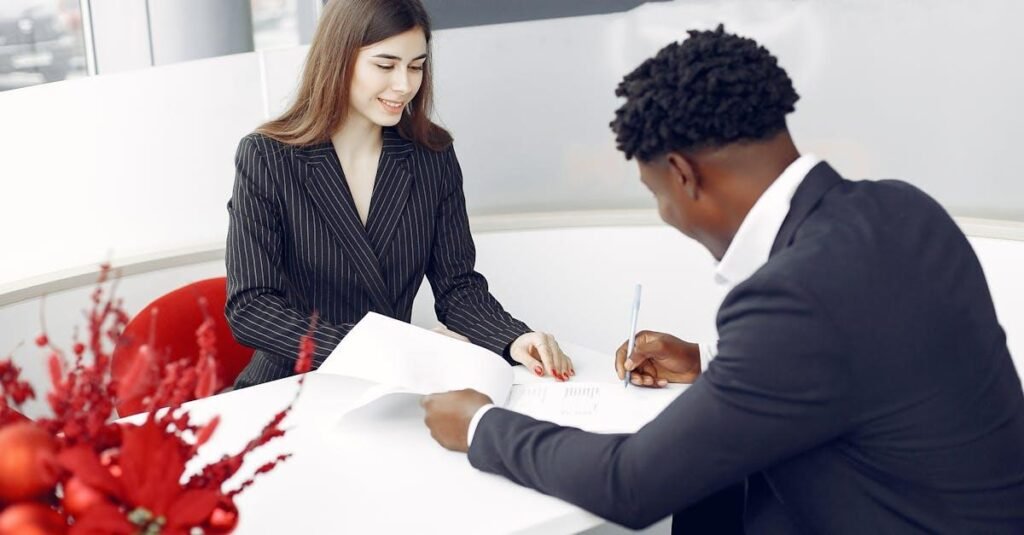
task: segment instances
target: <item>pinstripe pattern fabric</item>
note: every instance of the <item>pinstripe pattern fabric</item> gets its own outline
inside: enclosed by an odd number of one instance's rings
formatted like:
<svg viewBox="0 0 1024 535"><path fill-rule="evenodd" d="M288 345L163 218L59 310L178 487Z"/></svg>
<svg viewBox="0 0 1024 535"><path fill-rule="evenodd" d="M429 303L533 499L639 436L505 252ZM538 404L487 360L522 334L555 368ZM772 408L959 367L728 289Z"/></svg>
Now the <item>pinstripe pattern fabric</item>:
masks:
<svg viewBox="0 0 1024 535"><path fill-rule="evenodd" d="M235 384L242 387L291 375L300 339L308 328L310 316L315 309L321 315L315 334L315 366L322 362L357 321L371 311L409 322L413 301L425 275L432 284L438 320L477 344L499 354L517 337L531 329L509 315L489 292L485 278L474 270L475 252L466 214L461 171L453 149L437 153L400 137L392 128L383 129L383 146L365 228L359 218L332 143L293 148L256 133L241 139L236 155L236 179L228 208L230 220L226 251L228 291L225 313L236 340L257 350L252 361Z"/></svg>

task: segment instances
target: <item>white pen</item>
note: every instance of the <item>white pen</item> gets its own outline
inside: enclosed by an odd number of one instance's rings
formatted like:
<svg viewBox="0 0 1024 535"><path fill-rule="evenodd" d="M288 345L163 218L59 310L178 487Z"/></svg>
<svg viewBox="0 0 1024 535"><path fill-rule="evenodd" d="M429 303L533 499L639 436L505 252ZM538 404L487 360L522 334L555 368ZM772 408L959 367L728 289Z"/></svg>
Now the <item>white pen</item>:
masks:
<svg viewBox="0 0 1024 535"><path fill-rule="evenodd" d="M631 357L634 350L638 316L641 296L641 284L637 283L635 289L631 317L630 335L628 341L626 358L629 359ZM625 375L624 384L624 388L629 385L631 378L631 372L627 370Z"/></svg>

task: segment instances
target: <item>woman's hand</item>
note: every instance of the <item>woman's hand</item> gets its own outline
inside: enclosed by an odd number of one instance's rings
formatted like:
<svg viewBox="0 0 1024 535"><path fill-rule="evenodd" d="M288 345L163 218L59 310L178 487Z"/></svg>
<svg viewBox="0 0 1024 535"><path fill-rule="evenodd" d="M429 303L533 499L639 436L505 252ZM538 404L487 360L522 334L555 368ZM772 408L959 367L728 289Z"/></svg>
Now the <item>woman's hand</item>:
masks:
<svg viewBox="0 0 1024 535"><path fill-rule="evenodd" d="M524 365L535 374L539 376L550 375L560 381L566 381L575 374L574 368L571 360L561 349L553 336L549 334L540 332L530 332L522 335L513 342L510 348L510 354L513 360Z"/></svg>

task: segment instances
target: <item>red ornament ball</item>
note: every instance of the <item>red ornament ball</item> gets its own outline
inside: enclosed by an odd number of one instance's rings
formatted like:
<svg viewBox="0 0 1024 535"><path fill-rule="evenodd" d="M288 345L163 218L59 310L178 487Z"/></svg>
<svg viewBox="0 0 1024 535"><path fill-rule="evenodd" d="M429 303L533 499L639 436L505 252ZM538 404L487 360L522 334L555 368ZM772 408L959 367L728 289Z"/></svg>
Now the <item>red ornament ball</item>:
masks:
<svg viewBox="0 0 1024 535"><path fill-rule="evenodd" d="M95 505L106 501L106 496L101 492L89 486L83 482L77 477L72 477L63 485L63 495L62 504L65 512L73 516L81 516L87 511Z"/></svg>
<svg viewBox="0 0 1024 535"><path fill-rule="evenodd" d="M36 502L26 502L12 505L0 512L0 535L62 535L66 533L68 528L66 520L57 512L51 508Z"/></svg>
<svg viewBox="0 0 1024 535"><path fill-rule="evenodd" d="M52 489L56 484L59 473L55 457L57 445L52 436L32 422L20 422L0 428L0 470L0 501L17 502L37 497Z"/></svg>

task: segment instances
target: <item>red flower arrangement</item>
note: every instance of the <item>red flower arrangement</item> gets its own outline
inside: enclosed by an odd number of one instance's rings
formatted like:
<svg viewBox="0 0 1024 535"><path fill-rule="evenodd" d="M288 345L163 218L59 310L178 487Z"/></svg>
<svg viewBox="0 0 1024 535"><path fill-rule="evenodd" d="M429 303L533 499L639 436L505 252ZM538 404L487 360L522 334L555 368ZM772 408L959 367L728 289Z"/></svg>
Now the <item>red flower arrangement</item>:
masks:
<svg viewBox="0 0 1024 535"><path fill-rule="evenodd" d="M88 343L73 340L71 363L44 332L34 342L47 351L52 391L46 395L54 417L29 421L14 410L36 395L32 386L20 378L21 371L10 357L0 361L0 498L0 533L66 533L153 534L230 533L238 523L238 512L232 499L253 483L255 476L268 472L290 456L281 455L258 468L252 476L230 492L223 489L225 482L237 473L249 453L286 432L280 427L301 391L304 378L300 378L296 397L238 452L221 458L185 479L185 465L213 435L220 421L218 416L203 424L194 423L182 405L187 399L207 397L217 391L213 321L209 317L196 331L199 359L163 360L151 344L141 346L129 372L119 381L112 380L110 369L112 345L116 344L129 319L112 287L107 297L104 287L111 272L104 264L86 316L88 321ZM142 423L115 422L112 418L117 399L141 399L148 408ZM301 340L295 373L310 371L315 344L311 334L317 320L314 314L309 333Z"/></svg>

